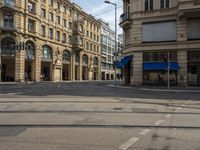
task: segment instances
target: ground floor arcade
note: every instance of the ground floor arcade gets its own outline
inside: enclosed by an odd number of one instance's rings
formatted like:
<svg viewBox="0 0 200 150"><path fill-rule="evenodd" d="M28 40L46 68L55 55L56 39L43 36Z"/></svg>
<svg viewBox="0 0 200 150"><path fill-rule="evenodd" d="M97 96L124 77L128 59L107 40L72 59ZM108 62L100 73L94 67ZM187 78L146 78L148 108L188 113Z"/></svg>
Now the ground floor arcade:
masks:
<svg viewBox="0 0 200 150"><path fill-rule="evenodd" d="M99 80L100 76L99 55L95 54L88 53L84 51L76 51L71 48L59 47L50 43L45 43L41 41L37 42L31 39L26 39L24 43L24 47L19 47L22 49L16 49L16 43L18 43L16 39L12 37L5 37L1 39L0 68L0 81L3 82L13 82L11 81L23 82L26 76L30 81L37 81L35 82L46 81L63 81L86 80Z"/></svg>

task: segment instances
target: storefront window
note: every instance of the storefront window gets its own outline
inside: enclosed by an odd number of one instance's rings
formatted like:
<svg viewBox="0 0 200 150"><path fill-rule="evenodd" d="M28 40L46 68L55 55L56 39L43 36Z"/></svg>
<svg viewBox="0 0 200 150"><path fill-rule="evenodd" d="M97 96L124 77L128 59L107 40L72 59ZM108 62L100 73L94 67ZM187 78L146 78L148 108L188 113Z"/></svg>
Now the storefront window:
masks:
<svg viewBox="0 0 200 150"><path fill-rule="evenodd" d="M146 61L157 61L161 62L169 60L166 58L168 57L168 53L166 52L147 52L149 53L144 53L143 56L143 60ZM173 62L177 61L177 53L175 52L170 52L170 61L175 61Z"/></svg>

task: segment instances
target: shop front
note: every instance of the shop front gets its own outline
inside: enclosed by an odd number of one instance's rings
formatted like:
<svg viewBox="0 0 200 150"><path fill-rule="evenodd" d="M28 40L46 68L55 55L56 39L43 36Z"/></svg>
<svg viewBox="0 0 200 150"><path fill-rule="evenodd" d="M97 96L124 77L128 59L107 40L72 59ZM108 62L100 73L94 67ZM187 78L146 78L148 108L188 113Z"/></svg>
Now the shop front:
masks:
<svg viewBox="0 0 200 150"><path fill-rule="evenodd" d="M177 53L173 51L169 51L171 52L149 52L143 53L143 85L153 85L166 86L168 83L168 78L169 78L170 84L170 85L175 86L177 85L177 77L178 71L180 68L179 64L177 62ZM168 70L169 72L169 76L168 75ZM169 55L169 59L168 57Z"/></svg>

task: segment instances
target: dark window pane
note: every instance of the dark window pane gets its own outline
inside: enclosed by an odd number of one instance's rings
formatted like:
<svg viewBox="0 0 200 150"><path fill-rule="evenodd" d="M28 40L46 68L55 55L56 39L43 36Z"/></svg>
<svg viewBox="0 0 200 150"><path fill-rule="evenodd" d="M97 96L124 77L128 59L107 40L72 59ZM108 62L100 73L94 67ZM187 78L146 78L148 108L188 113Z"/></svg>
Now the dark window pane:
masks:
<svg viewBox="0 0 200 150"><path fill-rule="evenodd" d="M149 6L148 1L148 0L145 0L145 10L148 10L148 4Z"/></svg>
<svg viewBox="0 0 200 150"><path fill-rule="evenodd" d="M150 10L153 10L153 0L150 0Z"/></svg>

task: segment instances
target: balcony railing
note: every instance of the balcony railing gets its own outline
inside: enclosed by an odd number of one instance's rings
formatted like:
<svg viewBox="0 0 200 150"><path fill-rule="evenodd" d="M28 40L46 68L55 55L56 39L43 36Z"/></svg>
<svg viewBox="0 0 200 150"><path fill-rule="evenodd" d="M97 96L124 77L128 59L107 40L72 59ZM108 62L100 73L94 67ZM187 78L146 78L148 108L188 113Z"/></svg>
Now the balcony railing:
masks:
<svg viewBox="0 0 200 150"><path fill-rule="evenodd" d="M125 13L121 15L120 18L120 24L126 21L130 21L131 19L130 18L130 14L129 13Z"/></svg>
<svg viewBox="0 0 200 150"><path fill-rule="evenodd" d="M15 31L16 29L15 25L13 24L15 23L4 23L2 27L1 25L1 30L10 31Z"/></svg>

